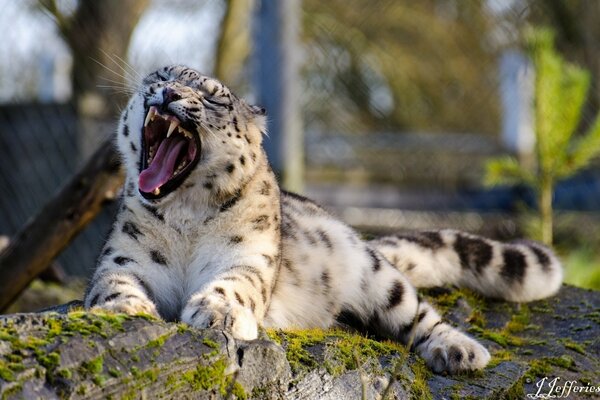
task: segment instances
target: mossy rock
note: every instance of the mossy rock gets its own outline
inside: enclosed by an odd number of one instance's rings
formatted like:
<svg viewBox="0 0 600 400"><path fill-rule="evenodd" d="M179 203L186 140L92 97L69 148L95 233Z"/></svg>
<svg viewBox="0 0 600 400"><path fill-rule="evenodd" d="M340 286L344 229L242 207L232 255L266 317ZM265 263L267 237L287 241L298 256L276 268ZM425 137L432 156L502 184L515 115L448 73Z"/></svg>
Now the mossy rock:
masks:
<svg viewBox="0 0 600 400"><path fill-rule="evenodd" d="M493 354L492 362L484 371L456 376L434 375L417 355L408 352L401 344L342 330L266 331L259 340L248 342L234 340L229 334L215 330L197 330L182 324L167 323L144 316L133 317L103 313L91 314L81 311L69 311L70 307L57 308L64 313L15 314L0 317L0 398L127 398L178 398L334 399L345 398L376 398L387 390L391 398L438 399L478 398L501 399L520 399L537 391L536 383L546 377L548 382L557 377L563 382L571 380L581 387L600 385L600 293L565 285L555 298L521 305L485 299L467 290L438 289L424 292L424 296L437 305L448 321L478 337ZM590 398L589 393L570 393L569 399Z"/></svg>

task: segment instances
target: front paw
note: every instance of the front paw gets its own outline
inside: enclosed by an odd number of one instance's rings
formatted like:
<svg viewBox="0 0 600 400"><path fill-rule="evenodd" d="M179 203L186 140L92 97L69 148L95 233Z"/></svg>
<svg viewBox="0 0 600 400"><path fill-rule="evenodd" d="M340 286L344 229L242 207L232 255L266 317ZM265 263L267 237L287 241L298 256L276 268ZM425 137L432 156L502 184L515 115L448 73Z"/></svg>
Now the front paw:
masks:
<svg viewBox="0 0 600 400"><path fill-rule="evenodd" d="M182 314L182 321L187 323L192 326L199 328L212 328L225 330L232 333L235 338L245 340L252 340L258 338L258 325L255 317L250 309L217 296L206 296L191 300L185 308Z"/></svg>
<svg viewBox="0 0 600 400"><path fill-rule="evenodd" d="M122 298L124 299L119 298L97 305L91 308L91 311L107 311L115 313L122 313L130 315L145 314L150 315L160 320L160 316L153 302L135 297Z"/></svg>
<svg viewBox="0 0 600 400"><path fill-rule="evenodd" d="M430 339L418 347L417 349L428 365L434 372L439 373L445 372L451 374L482 369L486 366L490 359L490 355L486 348L476 341L465 334L448 325L444 324L443 327L436 329L436 335L432 334Z"/></svg>

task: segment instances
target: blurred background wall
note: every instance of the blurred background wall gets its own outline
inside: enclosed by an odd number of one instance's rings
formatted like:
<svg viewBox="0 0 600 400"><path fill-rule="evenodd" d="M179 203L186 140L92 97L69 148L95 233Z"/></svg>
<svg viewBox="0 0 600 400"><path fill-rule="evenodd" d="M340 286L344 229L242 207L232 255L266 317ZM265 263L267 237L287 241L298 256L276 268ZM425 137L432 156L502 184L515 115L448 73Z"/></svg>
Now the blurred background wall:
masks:
<svg viewBox="0 0 600 400"><path fill-rule="evenodd" d="M160 65L180 63L219 77L239 95L267 107L271 132L265 143L285 186L308 194L367 235L406 229L459 228L508 240L520 236L536 237L534 192L522 185L488 187L484 185L485 166L491 158L504 154L527 159L534 150L534 124L531 114L533 71L524 49L523 32L529 26L546 26L554 31L558 52L567 60L589 70L592 81L579 130L584 132L599 111L600 99L600 2L589 0L423 0L419 1L379 0L227 0L22 0L0 0L0 187L0 235L11 236L51 197L102 141L114 133L116 117L140 78ZM596 160L575 176L558 183L554 198L556 213L555 245L567 265L569 282L600 288L600 256L596 250L600 242L600 165ZM71 244L56 262L71 276L89 276L117 207L113 204Z"/></svg>

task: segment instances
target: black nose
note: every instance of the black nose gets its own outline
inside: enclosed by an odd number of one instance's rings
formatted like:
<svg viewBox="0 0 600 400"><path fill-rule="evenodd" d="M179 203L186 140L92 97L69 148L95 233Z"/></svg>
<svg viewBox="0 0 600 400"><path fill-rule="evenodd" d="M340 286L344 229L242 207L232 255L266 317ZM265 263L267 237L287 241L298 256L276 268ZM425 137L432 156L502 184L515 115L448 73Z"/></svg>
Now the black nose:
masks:
<svg viewBox="0 0 600 400"><path fill-rule="evenodd" d="M165 107L172 102L173 102L177 101L181 99L181 95L175 90L171 88L167 87L166 86L163 90L163 101L162 106Z"/></svg>

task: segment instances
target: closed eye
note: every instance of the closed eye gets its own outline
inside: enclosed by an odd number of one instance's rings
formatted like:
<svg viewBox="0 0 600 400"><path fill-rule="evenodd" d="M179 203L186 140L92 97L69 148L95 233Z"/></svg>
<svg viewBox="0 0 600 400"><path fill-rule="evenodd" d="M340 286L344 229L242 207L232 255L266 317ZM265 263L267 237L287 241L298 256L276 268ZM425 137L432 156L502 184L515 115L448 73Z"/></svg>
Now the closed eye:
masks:
<svg viewBox="0 0 600 400"><path fill-rule="evenodd" d="M204 102L206 102L213 105L222 107L226 107L230 106L230 103L228 102L221 102L210 98L206 98L206 97L201 100Z"/></svg>

